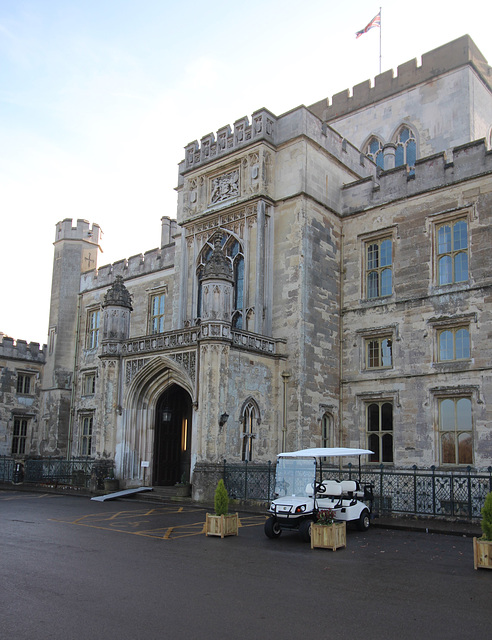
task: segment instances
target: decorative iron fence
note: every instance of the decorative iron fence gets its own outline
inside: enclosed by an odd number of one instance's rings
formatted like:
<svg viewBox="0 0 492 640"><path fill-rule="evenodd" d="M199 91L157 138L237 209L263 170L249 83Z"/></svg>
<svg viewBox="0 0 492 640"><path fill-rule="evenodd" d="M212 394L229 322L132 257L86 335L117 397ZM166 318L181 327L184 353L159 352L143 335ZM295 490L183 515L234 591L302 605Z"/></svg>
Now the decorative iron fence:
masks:
<svg viewBox="0 0 492 640"><path fill-rule="evenodd" d="M99 460L95 461L90 458L72 458L68 460L59 458L33 459L27 459L23 461L19 461L7 456L0 456L0 482L43 484L65 485L80 488L87 488L92 483L97 488L101 488L102 479L113 472L113 461Z"/></svg>
<svg viewBox="0 0 492 640"><path fill-rule="evenodd" d="M487 494L492 491L492 466L483 473L474 472L471 467L461 471L450 472L438 470L434 467L428 469L419 469L415 466L408 470L397 470L380 465L379 467L363 467L361 474L361 483L372 485L374 495L373 512L377 515L401 514L427 516L445 516L469 520L478 519ZM224 481L229 493L230 497L242 500L270 501L274 496L275 478L275 466L269 462L264 466L245 462L238 464L229 464L224 460L223 471ZM328 465L323 468L323 477L331 479L358 479L359 468L350 464L342 469Z"/></svg>

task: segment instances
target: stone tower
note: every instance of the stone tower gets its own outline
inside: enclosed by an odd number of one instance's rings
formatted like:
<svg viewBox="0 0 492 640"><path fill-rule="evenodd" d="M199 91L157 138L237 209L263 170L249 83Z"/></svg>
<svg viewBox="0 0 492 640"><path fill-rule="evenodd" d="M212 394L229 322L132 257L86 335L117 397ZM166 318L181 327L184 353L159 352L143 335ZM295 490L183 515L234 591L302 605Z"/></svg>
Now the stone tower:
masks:
<svg viewBox="0 0 492 640"><path fill-rule="evenodd" d="M71 404L72 386L75 382L74 377L74 366L80 322L79 295L81 274L96 268L99 245L100 227L94 223L91 228L87 221L78 219L76 227L72 227L72 219L66 219L56 224L56 229L48 337L48 349L43 388L42 436L40 446L40 455L67 455L72 425Z"/></svg>

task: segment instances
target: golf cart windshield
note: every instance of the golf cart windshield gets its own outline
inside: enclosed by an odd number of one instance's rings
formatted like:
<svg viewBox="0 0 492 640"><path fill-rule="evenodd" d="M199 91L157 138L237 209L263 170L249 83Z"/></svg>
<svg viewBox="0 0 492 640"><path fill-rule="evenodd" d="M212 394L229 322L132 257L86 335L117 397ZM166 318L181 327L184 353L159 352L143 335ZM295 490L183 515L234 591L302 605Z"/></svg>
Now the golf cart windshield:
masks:
<svg viewBox="0 0 492 640"><path fill-rule="evenodd" d="M277 497L292 496L299 495L301 496L306 494L306 485L315 483L316 473L316 460L314 457L308 458L278 457L277 462L275 492Z"/></svg>

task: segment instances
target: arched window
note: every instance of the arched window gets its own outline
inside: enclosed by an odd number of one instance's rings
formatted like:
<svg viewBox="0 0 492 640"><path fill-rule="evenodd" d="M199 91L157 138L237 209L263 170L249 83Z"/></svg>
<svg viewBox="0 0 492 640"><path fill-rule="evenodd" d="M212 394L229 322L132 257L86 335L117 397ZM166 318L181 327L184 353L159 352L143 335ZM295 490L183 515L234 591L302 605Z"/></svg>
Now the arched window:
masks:
<svg viewBox="0 0 492 640"><path fill-rule="evenodd" d="M321 447L325 448L335 447L334 427L334 423L333 418L329 413L325 413L322 418L321 425L322 431L321 435L322 441Z"/></svg>
<svg viewBox="0 0 492 640"><path fill-rule="evenodd" d="M383 146L382 142L376 137L372 137L366 146L365 153L374 163L382 169L384 169L384 165Z"/></svg>
<svg viewBox="0 0 492 640"><path fill-rule="evenodd" d="M403 126L399 131L396 137L395 144L396 142L395 166L407 165L411 173L414 172L417 156L416 139L412 130L408 126Z"/></svg>
<svg viewBox="0 0 492 640"><path fill-rule="evenodd" d="M244 296L244 257L240 243L236 240L234 240L227 245L227 255L231 260L233 269L234 285L234 296L233 323L233 328L241 329L244 327L243 318Z"/></svg>
<svg viewBox="0 0 492 640"><path fill-rule="evenodd" d="M376 462L389 463L393 462L393 405L389 402L376 402L368 404L366 408L366 419L368 444L368 448L374 452L370 457L370 462Z"/></svg>
<svg viewBox="0 0 492 640"><path fill-rule="evenodd" d="M260 422L259 410L258 406L254 400L250 398L244 403L241 415L242 435L241 433L242 443L242 450L241 457L242 461L251 461L253 458L253 441L256 437L256 427Z"/></svg>

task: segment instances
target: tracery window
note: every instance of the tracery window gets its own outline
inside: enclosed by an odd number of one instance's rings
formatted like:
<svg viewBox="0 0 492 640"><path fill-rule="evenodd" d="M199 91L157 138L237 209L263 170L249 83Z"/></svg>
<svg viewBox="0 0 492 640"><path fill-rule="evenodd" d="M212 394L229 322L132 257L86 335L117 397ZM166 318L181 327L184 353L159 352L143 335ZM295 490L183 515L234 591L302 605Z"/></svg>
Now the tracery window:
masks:
<svg viewBox="0 0 492 640"><path fill-rule="evenodd" d="M385 401L381 402L374 402L367 405L366 410L367 440L369 449L374 452L370 457L369 462L376 462L389 463L393 462L393 406L391 402Z"/></svg>
<svg viewBox="0 0 492 640"><path fill-rule="evenodd" d="M461 282L468 280L468 224L466 219L458 220L447 222L437 228L437 279L439 285L443 285Z"/></svg>
<svg viewBox="0 0 492 640"><path fill-rule="evenodd" d="M451 398L446 398L439 401L439 431L441 464L458 464L471 465L473 461L473 451L471 398L466 397L455 397Z"/></svg>
<svg viewBox="0 0 492 640"><path fill-rule="evenodd" d="M241 457L242 461L251 461L253 458L253 441L256 437L255 427L259 422L259 411L257 405L253 400L249 400L243 408L241 420L242 426L242 450Z"/></svg>
<svg viewBox="0 0 492 640"><path fill-rule="evenodd" d="M376 165L383 169L384 169L384 163L383 146L381 141L377 137L372 137L367 144L365 153Z"/></svg>
<svg viewBox="0 0 492 640"><path fill-rule="evenodd" d="M417 155L416 140L414 133L409 127L405 126L400 129L396 139L395 167L396 166L408 165L410 172L414 172L416 160Z"/></svg>

